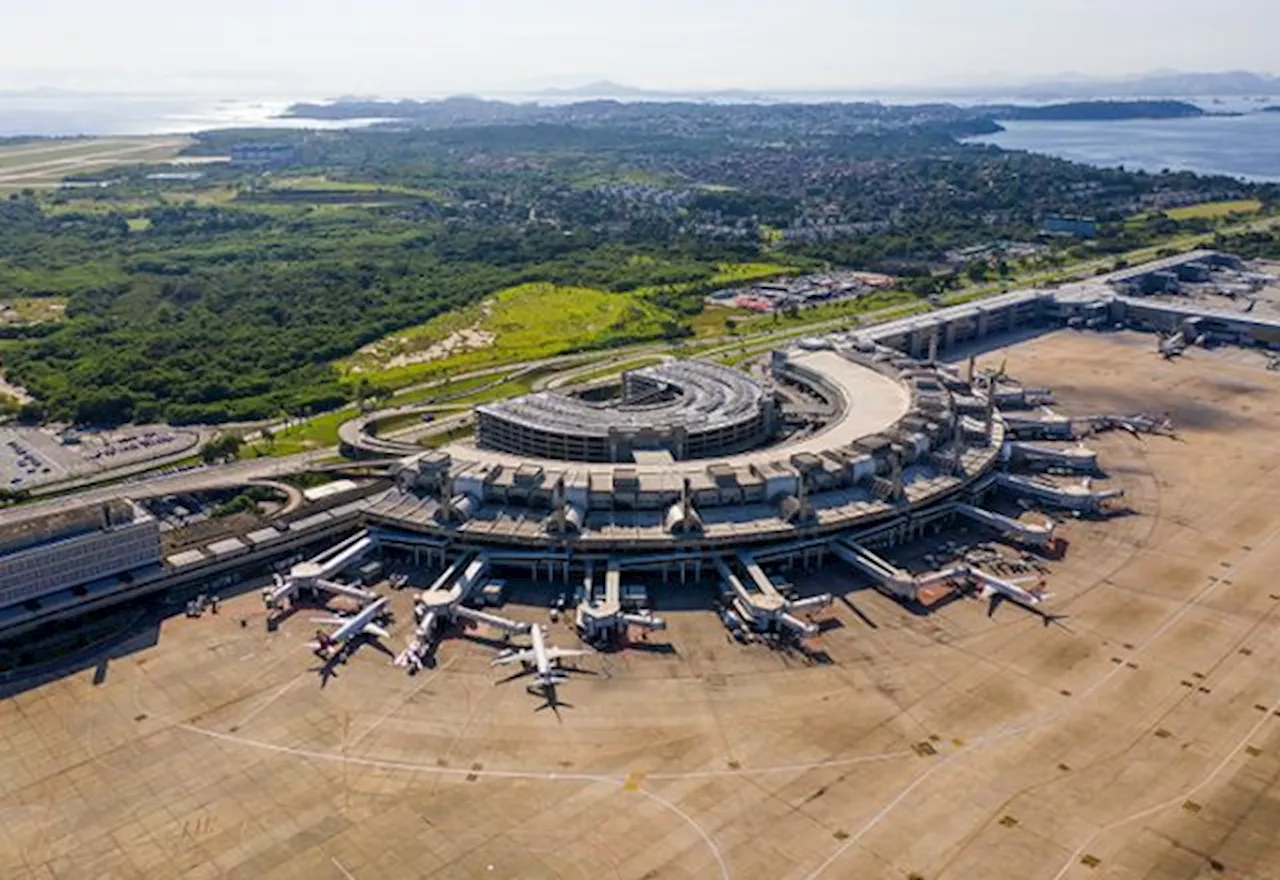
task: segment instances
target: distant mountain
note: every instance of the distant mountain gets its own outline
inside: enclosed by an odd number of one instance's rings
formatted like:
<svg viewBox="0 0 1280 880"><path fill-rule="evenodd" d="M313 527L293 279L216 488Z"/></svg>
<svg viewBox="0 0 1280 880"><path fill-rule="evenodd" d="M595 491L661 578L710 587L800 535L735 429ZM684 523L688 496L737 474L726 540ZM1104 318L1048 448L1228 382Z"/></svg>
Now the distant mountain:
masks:
<svg viewBox="0 0 1280 880"><path fill-rule="evenodd" d="M789 88L731 89L706 91L649 89L602 80L567 88L552 88L537 92L535 96L580 98L759 101L866 98L877 97L888 99L898 96L978 99L996 95L1016 99L1040 101L1063 101L1105 99L1153 99L1203 96L1242 97L1280 95L1280 78L1269 74L1241 71L1199 73L1171 71L1159 71L1144 75L1118 78L1091 77L1074 72L1032 80L1002 84L970 85L920 85L808 89Z"/></svg>
<svg viewBox="0 0 1280 880"><path fill-rule="evenodd" d="M652 90L620 84L607 80L599 80L592 82L570 87L555 87L547 88L535 93L550 96L580 97L587 98L645 96L653 94Z"/></svg>
<svg viewBox="0 0 1280 880"><path fill-rule="evenodd" d="M630 99L715 100L756 101L765 99L760 93L742 89L728 89L701 91L697 90L663 90L625 85L606 80L601 80L577 86L564 88L549 88L533 93L534 97L601 99Z"/></svg>
<svg viewBox="0 0 1280 880"><path fill-rule="evenodd" d="M1139 98L1173 98L1199 96L1245 97L1263 95L1280 95L1280 77L1244 71L1210 73L1160 72L1142 76L1117 79L1084 79L1073 76L1014 85L994 91L1007 91L1012 97L1038 99ZM991 87L956 90L971 94L992 93Z"/></svg>

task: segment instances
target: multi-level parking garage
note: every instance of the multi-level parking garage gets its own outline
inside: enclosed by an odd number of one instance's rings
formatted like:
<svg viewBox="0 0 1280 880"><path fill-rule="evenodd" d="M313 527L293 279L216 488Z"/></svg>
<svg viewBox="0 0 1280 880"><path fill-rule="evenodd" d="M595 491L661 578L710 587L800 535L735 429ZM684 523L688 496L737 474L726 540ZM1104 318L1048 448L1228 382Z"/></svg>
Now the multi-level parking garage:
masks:
<svg viewBox="0 0 1280 880"><path fill-rule="evenodd" d="M539 458L592 462L623 462L633 460L637 453L665 453L678 460L733 453L759 445L771 436L776 427L776 406L769 393L738 371L714 364L694 361L678 361L626 372L623 378L621 400L595 401L551 390L477 408L477 441L481 447Z"/></svg>

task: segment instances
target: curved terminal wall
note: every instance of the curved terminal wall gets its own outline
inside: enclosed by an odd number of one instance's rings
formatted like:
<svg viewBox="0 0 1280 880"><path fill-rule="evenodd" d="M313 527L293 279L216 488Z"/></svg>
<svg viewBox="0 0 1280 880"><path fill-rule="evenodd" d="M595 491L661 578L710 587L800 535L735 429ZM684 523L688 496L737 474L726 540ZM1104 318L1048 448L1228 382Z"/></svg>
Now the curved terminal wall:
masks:
<svg viewBox="0 0 1280 880"><path fill-rule="evenodd" d="M605 463L631 461L636 450L663 449L678 461L734 454L764 444L776 430L776 405L771 396L743 373L713 364L689 361L632 371L623 377L629 400L620 404L597 405L559 393L544 392L477 408L477 445L483 448L538 459Z"/></svg>

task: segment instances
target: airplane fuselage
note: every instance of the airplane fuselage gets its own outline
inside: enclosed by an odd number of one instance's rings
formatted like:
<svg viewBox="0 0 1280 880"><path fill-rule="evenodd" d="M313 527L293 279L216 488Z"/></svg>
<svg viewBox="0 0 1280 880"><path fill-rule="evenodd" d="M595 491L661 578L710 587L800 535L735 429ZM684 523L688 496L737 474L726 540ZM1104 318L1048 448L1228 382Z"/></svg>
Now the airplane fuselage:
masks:
<svg viewBox="0 0 1280 880"><path fill-rule="evenodd" d="M543 629L539 624L531 627L532 649L534 656L534 663L539 679L551 678L551 661L547 654Z"/></svg>
<svg viewBox="0 0 1280 880"><path fill-rule="evenodd" d="M1038 605L1044 598L1043 594L1027 590L1013 583L975 568L969 568L968 575L973 581L980 586L985 594L997 593L1018 603L1030 606Z"/></svg>
<svg viewBox="0 0 1280 880"><path fill-rule="evenodd" d="M326 635L319 633L318 638L320 645L319 651L324 651L330 654L340 653L347 648L354 638L364 633L366 629L383 612L387 603L387 598L380 598L343 623L333 633Z"/></svg>

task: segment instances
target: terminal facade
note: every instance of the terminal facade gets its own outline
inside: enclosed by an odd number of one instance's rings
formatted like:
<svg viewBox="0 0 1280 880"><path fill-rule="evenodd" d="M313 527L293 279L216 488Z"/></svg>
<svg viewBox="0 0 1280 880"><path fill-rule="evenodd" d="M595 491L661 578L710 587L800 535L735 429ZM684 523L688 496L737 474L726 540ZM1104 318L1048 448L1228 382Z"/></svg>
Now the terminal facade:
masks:
<svg viewBox="0 0 1280 880"><path fill-rule="evenodd" d="M131 501L116 501L57 514L29 519L0 530L0 608L32 602L52 593L78 587L125 572L139 571L161 564L161 547L158 523L151 515Z"/></svg>

